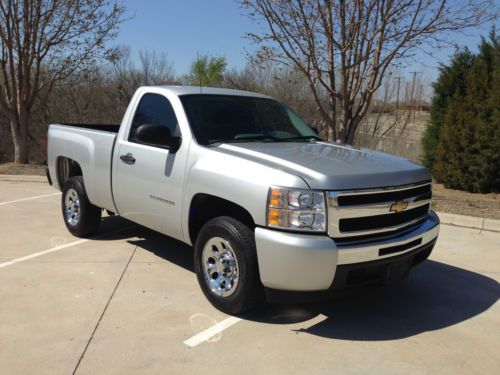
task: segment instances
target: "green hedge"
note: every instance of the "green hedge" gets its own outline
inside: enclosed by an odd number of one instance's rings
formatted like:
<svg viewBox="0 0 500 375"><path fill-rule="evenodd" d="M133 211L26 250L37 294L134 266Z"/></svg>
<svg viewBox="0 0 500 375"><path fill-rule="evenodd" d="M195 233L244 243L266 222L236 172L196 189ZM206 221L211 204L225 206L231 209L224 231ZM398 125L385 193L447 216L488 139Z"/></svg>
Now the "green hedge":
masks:
<svg viewBox="0 0 500 375"><path fill-rule="evenodd" d="M450 65L441 67L439 79L435 84L431 112L431 120L423 139L424 153L423 162L432 172L435 179L447 187L474 192L500 192L500 39L494 30L490 33L489 40L482 39L477 55L467 50L458 51L454 56Z"/></svg>

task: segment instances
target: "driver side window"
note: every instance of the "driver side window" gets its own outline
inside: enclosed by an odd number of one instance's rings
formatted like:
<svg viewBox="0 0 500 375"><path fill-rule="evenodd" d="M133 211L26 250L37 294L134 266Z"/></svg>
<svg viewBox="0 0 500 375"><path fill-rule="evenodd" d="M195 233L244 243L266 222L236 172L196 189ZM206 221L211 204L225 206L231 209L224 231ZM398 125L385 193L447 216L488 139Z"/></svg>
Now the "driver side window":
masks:
<svg viewBox="0 0 500 375"><path fill-rule="evenodd" d="M166 97L162 95L149 93L144 95L143 95L136 110L133 120L128 139L131 142L137 142L136 137L137 128L144 124L155 124L164 126L168 128L173 136L180 136L180 132L178 126L178 122L172 106Z"/></svg>

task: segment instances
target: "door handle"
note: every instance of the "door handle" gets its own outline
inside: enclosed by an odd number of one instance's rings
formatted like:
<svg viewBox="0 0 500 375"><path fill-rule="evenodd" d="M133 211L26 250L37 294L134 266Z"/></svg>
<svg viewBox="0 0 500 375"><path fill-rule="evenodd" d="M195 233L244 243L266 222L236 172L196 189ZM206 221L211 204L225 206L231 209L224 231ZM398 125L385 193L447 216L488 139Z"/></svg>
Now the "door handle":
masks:
<svg viewBox="0 0 500 375"><path fill-rule="evenodd" d="M136 160L135 159L131 153L127 153L126 155L121 155L120 158L123 162L130 165L135 163Z"/></svg>

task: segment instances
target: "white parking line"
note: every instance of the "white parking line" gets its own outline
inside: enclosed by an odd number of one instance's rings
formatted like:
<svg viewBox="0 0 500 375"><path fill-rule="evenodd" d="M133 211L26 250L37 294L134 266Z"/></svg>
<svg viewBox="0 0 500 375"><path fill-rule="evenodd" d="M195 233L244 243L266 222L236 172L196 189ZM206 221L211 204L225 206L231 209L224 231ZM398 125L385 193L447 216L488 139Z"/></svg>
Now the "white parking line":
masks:
<svg viewBox="0 0 500 375"><path fill-rule="evenodd" d="M75 241L65 244L61 245L42 251L18 258L2 263L0 263L0 269L6 267L10 266L14 264L28 260L37 257L54 252L73 246L89 241L89 239L83 239Z"/></svg>
<svg viewBox="0 0 500 375"><path fill-rule="evenodd" d="M42 195L26 198L20 199L4 202L0 202L0 206L20 202L37 199L52 196L59 195L62 193L58 192L56 193Z"/></svg>
<svg viewBox="0 0 500 375"><path fill-rule="evenodd" d="M194 347L202 343L219 334L226 329L239 322L243 319L235 317L228 317L228 318L208 328L185 341L183 343L190 347Z"/></svg>
<svg viewBox="0 0 500 375"><path fill-rule="evenodd" d="M127 230L135 227L132 225L112 231L113 232L104 233L95 237L82 239L64 244L53 247L49 249L38 252L22 257L11 260L6 262L0 263L0 269L34 258L47 254L55 252L92 240L98 240L100 237L107 236Z"/></svg>
<svg viewBox="0 0 500 375"><path fill-rule="evenodd" d="M316 325L321 323L327 319L327 316L326 316L322 314L318 314L317 316L307 321L303 322L303 325L299 331L302 330L306 330Z"/></svg>

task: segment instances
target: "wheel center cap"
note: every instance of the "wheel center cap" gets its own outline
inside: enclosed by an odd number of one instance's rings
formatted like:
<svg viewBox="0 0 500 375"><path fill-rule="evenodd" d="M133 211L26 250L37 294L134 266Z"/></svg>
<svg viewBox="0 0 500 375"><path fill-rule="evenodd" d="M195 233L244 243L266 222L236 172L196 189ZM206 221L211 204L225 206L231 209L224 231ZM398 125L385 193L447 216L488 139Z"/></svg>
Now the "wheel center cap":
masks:
<svg viewBox="0 0 500 375"><path fill-rule="evenodd" d="M225 253L220 257L219 266L219 271L226 276L229 276L233 274L235 267L235 262L231 255L232 254Z"/></svg>

